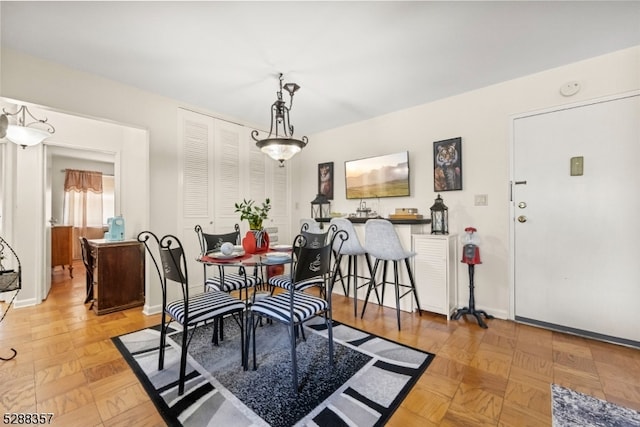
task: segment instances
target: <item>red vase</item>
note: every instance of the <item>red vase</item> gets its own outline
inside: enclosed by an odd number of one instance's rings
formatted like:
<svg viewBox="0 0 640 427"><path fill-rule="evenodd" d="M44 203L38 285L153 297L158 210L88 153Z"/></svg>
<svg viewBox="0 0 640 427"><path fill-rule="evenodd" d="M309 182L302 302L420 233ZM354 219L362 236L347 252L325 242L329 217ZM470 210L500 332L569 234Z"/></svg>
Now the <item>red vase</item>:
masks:
<svg viewBox="0 0 640 427"><path fill-rule="evenodd" d="M267 232L263 230L259 231L253 230L249 230L246 234L242 241L242 245L246 253L253 254L261 253L266 252L269 248L269 237Z"/></svg>

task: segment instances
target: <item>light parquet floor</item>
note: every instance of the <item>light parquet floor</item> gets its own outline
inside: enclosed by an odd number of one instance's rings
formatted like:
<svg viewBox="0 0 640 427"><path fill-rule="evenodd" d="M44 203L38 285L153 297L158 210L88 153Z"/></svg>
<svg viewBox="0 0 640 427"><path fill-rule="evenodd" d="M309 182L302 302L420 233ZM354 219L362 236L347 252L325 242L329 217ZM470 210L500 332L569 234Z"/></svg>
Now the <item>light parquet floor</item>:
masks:
<svg viewBox="0 0 640 427"><path fill-rule="evenodd" d="M437 357L390 420L388 426L551 426L550 384L554 383L640 411L640 351L497 319L488 321L489 328L483 331L472 319L448 322L442 315L402 313L402 332L397 330L394 310L369 305L364 319L354 318L352 300L337 295L334 299L334 319L408 345L435 353ZM0 363L0 408L3 413L54 413L53 424L63 426L161 426L165 424L127 364L111 342L111 337L160 323L159 315L144 316L140 307L97 317L84 303L84 271L81 263L75 263L75 279L69 279L67 270L55 269L51 293L42 305L11 310L0 326L0 356L7 357L12 346L19 352L14 360ZM3 313L7 304L0 303Z"/></svg>

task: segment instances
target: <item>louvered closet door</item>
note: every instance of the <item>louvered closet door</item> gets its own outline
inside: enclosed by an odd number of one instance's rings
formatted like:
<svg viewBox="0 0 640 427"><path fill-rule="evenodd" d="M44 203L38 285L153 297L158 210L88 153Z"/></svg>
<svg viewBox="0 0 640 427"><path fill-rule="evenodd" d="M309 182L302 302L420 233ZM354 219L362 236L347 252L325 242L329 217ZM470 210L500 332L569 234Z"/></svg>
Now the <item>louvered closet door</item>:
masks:
<svg viewBox="0 0 640 427"><path fill-rule="evenodd" d="M289 189L289 167L280 168L276 162L267 157L268 180L267 193L271 200L272 208L269 217L268 226L278 232L271 232L271 244L290 244L293 237L291 231L291 211Z"/></svg>
<svg viewBox="0 0 640 427"><path fill-rule="evenodd" d="M272 208L265 226L270 228L275 241L290 242L290 221L289 168L279 168L277 163L258 150L250 137L250 128L201 114L179 109L179 138L182 143L180 154L182 189L180 209L180 227L190 270L190 280L194 285L203 282L202 266L194 261L200 250L194 229L197 223L208 233L222 233L232 231L236 223L240 224L242 235L249 229L247 221L241 221L234 205L246 198L261 203L268 196L272 202Z"/></svg>
<svg viewBox="0 0 640 427"><path fill-rule="evenodd" d="M190 280L193 284L203 282L202 266L195 260L201 250L194 229L195 225L200 225L206 230L213 228L214 184L213 139L214 135L214 120L210 117L185 110L178 109L178 137L181 142L179 153L181 187L182 193L179 199L179 212L181 236L179 236L183 244L190 274ZM168 200L166 206L170 206L172 202Z"/></svg>
<svg viewBox="0 0 640 427"><path fill-rule="evenodd" d="M244 195L248 198L243 190L245 184L244 171L246 163L243 153L245 149L246 128L235 124L215 119L214 136L215 151L214 160L215 164L214 199L214 228L211 232L221 233L233 231L236 222L242 226L239 218L239 214L235 212L235 203L241 201Z"/></svg>

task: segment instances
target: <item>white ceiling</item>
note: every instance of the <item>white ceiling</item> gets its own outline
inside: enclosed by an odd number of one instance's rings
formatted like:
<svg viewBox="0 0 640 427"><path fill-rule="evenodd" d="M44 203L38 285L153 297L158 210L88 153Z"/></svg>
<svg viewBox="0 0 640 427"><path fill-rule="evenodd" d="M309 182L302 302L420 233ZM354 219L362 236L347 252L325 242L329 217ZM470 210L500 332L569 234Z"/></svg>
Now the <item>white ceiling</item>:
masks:
<svg viewBox="0 0 640 427"><path fill-rule="evenodd" d="M210 1L188 2L0 2L1 42L7 47L105 77L268 128L270 104L275 100L279 72L302 87L295 97L291 118L297 137L351 123L602 54L640 44L640 2L527 1L505 2L412 1L298 2L232 2Z"/></svg>

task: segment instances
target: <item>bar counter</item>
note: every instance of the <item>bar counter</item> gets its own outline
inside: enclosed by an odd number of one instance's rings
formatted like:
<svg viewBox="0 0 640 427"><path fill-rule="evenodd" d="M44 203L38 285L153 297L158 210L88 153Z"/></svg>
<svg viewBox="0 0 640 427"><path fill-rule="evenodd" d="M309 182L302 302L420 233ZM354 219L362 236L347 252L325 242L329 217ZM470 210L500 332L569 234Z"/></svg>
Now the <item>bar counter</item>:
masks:
<svg viewBox="0 0 640 427"><path fill-rule="evenodd" d="M378 218L360 217L343 217L349 219L352 223L357 224L364 224L367 220L372 219L385 219L396 225L419 225L430 224L431 222L430 218L416 219L395 219L376 217ZM330 222L332 218L315 218L316 222L326 223Z"/></svg>

